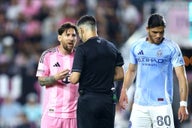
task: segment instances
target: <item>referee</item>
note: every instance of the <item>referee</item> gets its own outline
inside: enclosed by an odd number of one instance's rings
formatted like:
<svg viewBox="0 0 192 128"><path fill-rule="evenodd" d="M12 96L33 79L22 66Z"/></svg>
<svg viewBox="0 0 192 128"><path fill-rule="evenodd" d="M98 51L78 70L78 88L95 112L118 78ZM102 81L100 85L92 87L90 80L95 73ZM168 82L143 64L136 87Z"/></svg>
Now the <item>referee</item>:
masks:
<svg viewBox="0 0 192 128"><path fill-rule="evenodd" d="M123 80L124 74L122 66L124 62L120 52L115 48L114 44L98 36L97 32L96 19L92 16L85 15L78 20L77 25L79 36L83 43L82 43L77 47L73 64L72 73L70 78L71 83L79 83L79 92L80 96L78 100L77 111L77 120L78 128L114 128L115 106L113 98L113 93L112 89L114 86L114 80Z"/></svg>

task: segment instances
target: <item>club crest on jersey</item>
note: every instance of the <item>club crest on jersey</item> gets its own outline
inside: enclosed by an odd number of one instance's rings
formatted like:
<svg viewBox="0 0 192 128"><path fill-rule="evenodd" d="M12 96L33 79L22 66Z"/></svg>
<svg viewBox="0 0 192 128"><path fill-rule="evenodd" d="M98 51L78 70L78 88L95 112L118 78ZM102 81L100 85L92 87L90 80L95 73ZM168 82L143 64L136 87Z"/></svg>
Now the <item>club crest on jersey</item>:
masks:
<svg viewBox="0 0 192 128"><path fill-rule="evenodd" d="M162 55L162 50L161 49L157 51L157 57L161 57Z"/></svg>

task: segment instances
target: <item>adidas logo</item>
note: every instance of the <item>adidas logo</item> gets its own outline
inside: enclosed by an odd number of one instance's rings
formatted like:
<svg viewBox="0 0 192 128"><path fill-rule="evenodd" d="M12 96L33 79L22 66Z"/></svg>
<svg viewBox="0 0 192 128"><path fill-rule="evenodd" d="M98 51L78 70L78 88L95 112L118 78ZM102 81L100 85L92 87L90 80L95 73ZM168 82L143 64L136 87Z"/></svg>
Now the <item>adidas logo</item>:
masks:
<svg viewBox="0 0 192 128"><path fill-rule="evenodd" d="M138 51L138 55L144 55L143 51L142 49L139 53Z"/></svg>
<svg viewBox="0 0 192 128"><path fill-rule="evenodd" d="M60 67L60 64L58 62L54 64L53 67Z"/></svg>

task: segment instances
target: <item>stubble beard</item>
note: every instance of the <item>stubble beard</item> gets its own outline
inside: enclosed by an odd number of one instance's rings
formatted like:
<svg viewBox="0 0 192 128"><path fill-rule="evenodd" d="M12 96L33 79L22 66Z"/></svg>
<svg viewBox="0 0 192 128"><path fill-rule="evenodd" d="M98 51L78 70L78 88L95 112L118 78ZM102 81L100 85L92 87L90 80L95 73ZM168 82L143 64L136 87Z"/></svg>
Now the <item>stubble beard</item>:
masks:
<svg viewBox="0 0 192 128"><path fill-rule="evenodd" d="M62 47L64 48L63 49L69 53L71 53L73 49L73 48L66 47L68 46L66 45Z"/></svg>
<svg viewBox="0 0 192 128"><path fill-rule="evenodd" d="M156 44L157 44L157 45L161 43L162 39L159 41L158 42L154 40L152 36L151 35L150 33L149 35L149 39L151 43Z"/></svg>

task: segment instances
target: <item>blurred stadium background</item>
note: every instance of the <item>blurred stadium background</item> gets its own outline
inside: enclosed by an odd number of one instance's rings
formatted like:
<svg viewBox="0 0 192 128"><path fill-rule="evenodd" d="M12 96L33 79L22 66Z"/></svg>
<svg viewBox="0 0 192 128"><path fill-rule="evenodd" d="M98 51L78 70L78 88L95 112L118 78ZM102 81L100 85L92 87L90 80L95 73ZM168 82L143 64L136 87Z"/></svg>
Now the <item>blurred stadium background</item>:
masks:
<svg viewBox="0 0 192 128"><path fill-rule="evenodd" d="M145 31L146 21L149 15L156 12L164 15L167 23L167 27L164 35L178 43L182 51L186 64L187 75L190 88L189 99L188 99L190 118L180 125L177 119L177 112L179 99L178 86L177 80L174 77L175 88L173 108L174 108L176 128L192 128L192 2L189 0L0 0L0 128L39 128L41 113L41 107L42 89L38 83L35 75L39 57L43 50L58 44L57 39L57 30L58 26L67 21L75 22L81 15L86 14L94 15L98 22L98 31L99 35L112 41L122 53L125 61L124 69L126 70L129 59L129 45L139 38L146 35ZM127 110L124 111L120 110L118 104L116 113L115 128L128 128L128 121L131 109L132 98L134 93L134 83L127 93L130 100ZM116 84L119 90L123 81L119 81L114 83Z"/></svg>

